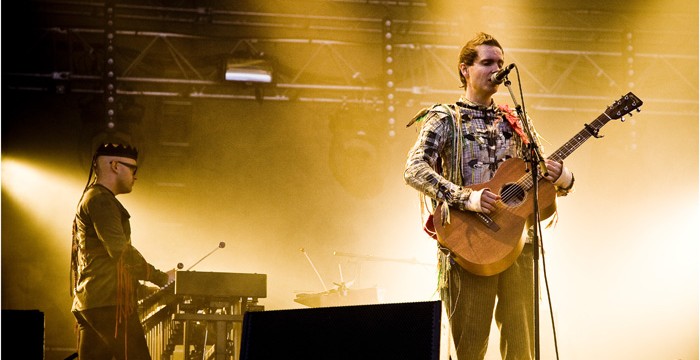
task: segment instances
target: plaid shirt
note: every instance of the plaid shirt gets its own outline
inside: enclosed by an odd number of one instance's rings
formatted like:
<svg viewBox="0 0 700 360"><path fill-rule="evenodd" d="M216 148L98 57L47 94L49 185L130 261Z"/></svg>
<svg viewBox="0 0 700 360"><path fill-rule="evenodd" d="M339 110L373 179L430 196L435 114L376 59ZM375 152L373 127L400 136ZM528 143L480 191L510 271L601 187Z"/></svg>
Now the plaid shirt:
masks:
<svg viewBox="0 0 700 360"><path fill-rule="evenodd" d="M462 98L454 105L437 105L428 110L423 118L424 122L416 142L409 152L404 174L405 182L430 198L464 210L471 190L465 186L486 182L492 178L498 167L504 161L513 157L522 157L524 148L523 141L506 119L504 111L494 104L489 107L477 106ZM454 125L461 118L460 130ZM455 149L460 147L462 152L455 154ZM461 137L455 137L455 131L461 133ZM456 172L459 166L462 171Z"/></svg>

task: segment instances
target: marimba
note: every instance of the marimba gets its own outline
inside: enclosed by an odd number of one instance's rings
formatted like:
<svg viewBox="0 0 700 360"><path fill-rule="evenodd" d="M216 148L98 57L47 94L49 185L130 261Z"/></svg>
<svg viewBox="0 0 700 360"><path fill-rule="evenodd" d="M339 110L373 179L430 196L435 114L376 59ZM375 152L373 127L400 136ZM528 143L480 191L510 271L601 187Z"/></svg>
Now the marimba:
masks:
<svg viewBox="0 0 700 360"><path fill-rule="evenodd" d="M182 346L185 359L193 359L238 360L242 322L244 313L250 311L261 311L265 308L258 304L258 300L267 296L267 274L177 271L174 282L149 293L139 299L139 310L152 358L156 360L170 360L178 345Z"/></svg>

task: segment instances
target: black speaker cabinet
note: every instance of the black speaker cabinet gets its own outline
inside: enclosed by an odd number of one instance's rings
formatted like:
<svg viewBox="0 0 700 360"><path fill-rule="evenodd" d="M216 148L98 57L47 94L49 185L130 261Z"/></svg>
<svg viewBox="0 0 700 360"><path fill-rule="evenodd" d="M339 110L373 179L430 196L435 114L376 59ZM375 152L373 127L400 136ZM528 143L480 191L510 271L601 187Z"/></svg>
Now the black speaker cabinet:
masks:
<svg viewBox="0 0 700 360"><path fill-rule="evenodd" d="M244 315L240 354L240 360L268 360L273 359L312 360L316 359L333 360L439 360L441 305L440 301L347 306L249 312Z"/></svg>
<svg viewBox="0 0 700 360"><path fill-rule="evenodd" d="M44 313L38 310L2 310L2 344L7 353L13 352L22 355L18 358L27 359L44 359L45 352L44 345L44 338L45 328Z"/></svg>

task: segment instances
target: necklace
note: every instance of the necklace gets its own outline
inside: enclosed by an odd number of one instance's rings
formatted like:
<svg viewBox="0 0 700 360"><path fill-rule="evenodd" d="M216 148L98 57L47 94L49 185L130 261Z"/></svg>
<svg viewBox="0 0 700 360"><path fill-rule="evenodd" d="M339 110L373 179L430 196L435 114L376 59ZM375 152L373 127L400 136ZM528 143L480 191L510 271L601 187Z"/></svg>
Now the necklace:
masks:
<svg viewBox="0 0 700 360"><path fill-rule="evenodd" d="M482 110L494 109L495 108L495 104L492 98L491 103L491 104L487 106L480 104L470 100L463 96L459 98L459 102L460 102L471 108L474 108Z"/></svg>

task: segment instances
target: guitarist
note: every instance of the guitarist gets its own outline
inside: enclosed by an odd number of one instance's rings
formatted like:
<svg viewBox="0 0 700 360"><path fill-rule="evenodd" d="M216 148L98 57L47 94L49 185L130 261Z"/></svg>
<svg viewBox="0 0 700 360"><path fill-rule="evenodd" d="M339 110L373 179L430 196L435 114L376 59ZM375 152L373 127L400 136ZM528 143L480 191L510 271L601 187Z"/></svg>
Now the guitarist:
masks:
<svg viewBox="0 0 700 360"><path fill-rule="evenodd" d="M501 163L512 157L525 158L528 148L523 126L515 113L506 106L495 104L492 96L497 92L499 83L490 78L504 66L504 50L496 39L486 33L479 33L461 49L458 64L459 77L465 92L455 104L439 104L422 110L408 123L423 122L417 140L408 155L404 176L406 183L420 192L425 209L432 212L439 203L451 208L488 214L495 210L500 197L490 189L473 190L465 187L486 182L492 178ZM534 359L534 331L533 248L531 231L524 231L525 243L522 252L511 266L496 275L482 276L469 272L455 262L448 249L438 243L440 266L439 288L449 319L457 355L459 360L483 359L486 354L491 323L495 308L495 319L500 330L500 347L502 359ZM559 197L571 192L574 181L573 174L561 163L546 159L547 174L542 181L552 181ZM434 235L430 220L425 230Z"/></svg>

